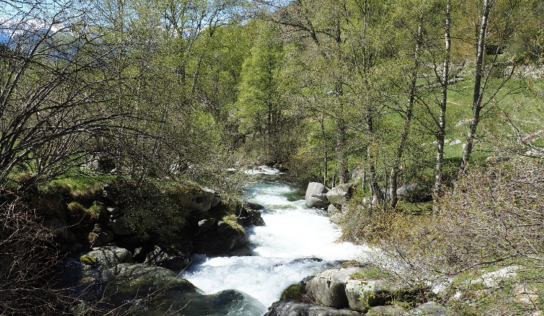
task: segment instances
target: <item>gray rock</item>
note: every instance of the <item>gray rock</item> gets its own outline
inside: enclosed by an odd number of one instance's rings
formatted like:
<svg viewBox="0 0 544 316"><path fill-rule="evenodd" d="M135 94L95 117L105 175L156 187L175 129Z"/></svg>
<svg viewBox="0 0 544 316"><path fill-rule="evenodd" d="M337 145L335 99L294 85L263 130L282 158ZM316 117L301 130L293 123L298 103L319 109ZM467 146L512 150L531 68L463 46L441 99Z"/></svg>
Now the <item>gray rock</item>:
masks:
<svg viewBox="0 0 544 316"><path fill-rule="evenodd" d="M265 208L264 206L257 203L248 202L244 202L244 204L245 208L246 208L257 211L261 210Z"/></svg>
<svg viewBox="0 0 544 316"><path fill-rule="evenodd" d="M194 253L205 254L209 256L219 256L246 255L250 255L249 244L245 231L240 227L236 228L236 229L227 223L220 221L217 226L211 228L204 232L198 234L193 238Z"/></svg>
<svg viewBox="0 0 544 316"><path fill-rule="evenodd" d="M364 176L364 167L363 169L360 165L353 170L353 171L351 175L350 182L355 183L360 183Z"/></svg>
<svg viewBox="0 0 544 316"><path fill-rule="evenodd" d="M404 314L405 310L405 309L397 305L389 305L385 306L376 306L371 308L366 314L366 316L400 316Z"/></svg>
<svg viewBox="0 0 544 316"><path fill-rule="evenodd" d="M206 213L212 208L212 204L218 200L215 200L216 194L214 190L208 188L204 188L198 192L193 193L190 205L189 204L189 209L193 211L197 211L202 213Z"/></svg>
<svg viewBox="0 0 544 316"><path fill-rule="evenodd" d="M208 231L214 226L217 221L214 219L202 219L204 220L200 220L197 225L198 225L198 234L204 233Z"/></svg>
<svg viewBox="0 0 544 316"><path fill-rule="evenodd" d="M405 200L409 202L423 202L432 200L431 187L427 186L417 183L410 183L412 184L407 184L397 189L397 197L400 199Z"/></svg>
<svg viewBox="0 0 544 316"><path fill-rule="evenodd" d="M328 307L345 308L349 306L349 304L345 289L347 283L351 275L361 270L360 268L348 268L346 269L332 269L321 272L314 277L307 285L307 293L309 297L318 303Z"/></svg>
<svg viewBox="0 0 544 316"><path fill-rule="evenodd" d="M154 265L166 268L175 271L180 271L188 266L191 262L189 256L188 256L176 251L167 252L158 246L154 246L153 251L149 252L146 256L144 263L150 265Z"/></svg>
<svg viewBox="0 0 544 316"><path fill-rule="evenodd" d="M327 209L327 212L329 216L331 216L341 211L333 204L330 204Z"/></svg>
<svg viewBox="0 0 544 316"><path fill-rule="evenodd" d="M282 301L272 306L272 307L266 315L267 316L357 316L362 315L361 313L354 311L342 309L338 309L312 304L287 300L286 301Z"/></svg>
<svg viewBox="0 0 544 316"><path fill-rule="evenodd" d="M306 207L326 208L329 203L327 199L326 194L328 190L323 184L315 182L309 182L306 192L305 199Z"/></svg>
<svg viewBox="0 0 544 316"><path fill-rule="evenodd" d="M335 187L330 190L326 195L327 198L330 203L337 205L343 205L347 203L347 202L351 197L351 188L352 188L351 184L347 183L346 184L342 184Z"/></svg>
<svg viewBox="0 0 544 316"><path fill-rule="evenodd" d="M349 304L350 309L361 311L366 311L373 306L384 305L391 300L392 295L391 294L390 288L384 280L349 280L346 284L345 289Z"/></svg>
<svg viewBox="0 0 544 316"><path fill-rule="evenodd" d="M423 315L428 316L454 316L458 314L434 302L428 302L426 303L421 305L413 310L410 311L403 314L405 316Z"/></svg>
<svg viewBox="0 0 544 316"><path fill-rule="evenodd" d="M252 208L247 205L246 206L248 207L242 207L238 214L237 215L237 223L243 226L263 226L266 224L265 223L260 212L259 211ZM252 204L251 206L255 205L263 208L265 208L257 204Z"/></svg>
<svg viewBox="0 0 544 316"><path fill-rule="evenodd" d="M89 252L84 256L92 258L95 262L103 268L107 268L123 263L132 263L132 254L126 249L118 247L111 246L107 246Z"/></svg>

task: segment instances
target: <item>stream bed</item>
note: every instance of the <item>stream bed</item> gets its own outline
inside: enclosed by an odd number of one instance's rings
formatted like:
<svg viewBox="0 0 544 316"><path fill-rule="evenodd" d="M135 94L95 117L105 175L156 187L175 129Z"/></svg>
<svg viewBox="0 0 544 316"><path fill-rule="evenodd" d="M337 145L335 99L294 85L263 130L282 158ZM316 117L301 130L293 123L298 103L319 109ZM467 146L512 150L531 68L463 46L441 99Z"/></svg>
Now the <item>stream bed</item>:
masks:
<svg viewBox="0 0 544 316"><path fill-rule="evenodd" d="M331 267L337 266L339 261L358 259L367 252L368 248L343 242L337 242L341 235L340 229L329 221L325 211L306 207L303 194L285 182L277 170L263 167L253 173L256 180L245 189L245 198L250 202L257 203L265 207L261 212L266 225L261 227L246 227L253 256L208 258L202 255L194 255L192 266L181 276L191 282L207 294L212 294L231 288L247 294L244 303L233 305L227 315L258 316L264 315L272 303L279 300L282 291L288 286L299 282L306 277Z"/></svg>

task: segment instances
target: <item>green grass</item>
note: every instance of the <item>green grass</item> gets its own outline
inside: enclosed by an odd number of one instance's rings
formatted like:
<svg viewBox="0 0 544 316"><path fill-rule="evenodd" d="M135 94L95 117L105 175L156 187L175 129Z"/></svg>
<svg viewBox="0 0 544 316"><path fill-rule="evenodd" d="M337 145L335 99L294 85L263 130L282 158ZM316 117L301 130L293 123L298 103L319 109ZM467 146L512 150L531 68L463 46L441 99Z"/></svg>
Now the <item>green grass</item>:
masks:
<svg viewBox="0 0 544 316"><path fill-rule="evenodd" d="M68 195L76 199L78 198L96 194L97 191L102 190L104 184L113 182L115 178L114 176L78 176L74 177L69 177L57 179L44 184L39 187L40 192L44 195L52 196L57 194L64 195Z"/></svg>

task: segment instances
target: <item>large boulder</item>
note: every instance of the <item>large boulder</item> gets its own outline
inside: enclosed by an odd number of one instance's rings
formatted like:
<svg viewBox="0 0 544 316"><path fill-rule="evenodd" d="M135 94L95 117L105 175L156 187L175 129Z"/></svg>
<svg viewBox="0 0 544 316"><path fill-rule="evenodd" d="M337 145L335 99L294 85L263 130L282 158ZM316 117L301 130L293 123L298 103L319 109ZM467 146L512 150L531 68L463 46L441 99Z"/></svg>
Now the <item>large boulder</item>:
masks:
<svg viewBox="0 0 544 316"><path fill-rule="evenodd" d="M323 184L315 182L310 182L307 188L305 197L306 207L326 208L329 203L327 199L326 194L328 190Z"/></svg>
<svg viewBox="0 0 544 316"><path fill-rule="evenodd" d="M183 309L183 315L191 316L212 315L225 315L234 309L242 315L261 315L266 308L255 299L243 293L233 290L227 290L211 295L204 295L190 282L181 278L174 272L165 268L143 264L132 264L122 263L99 271L87 264L83 268L79 285L85 287L92 285L94 290L103 292L105 303L115 306L125 305L129 302L137 302L143 298L156 298L152 300L143 300L139 303L142 310L146 310L149 315L164 314L165 308L175 311Z"/></svg>
<svg viewBox="0 0 544 316"><path fill-rule="evenodd" d="M175 271L180 271L184 269L190 265L191 261L188 255L186 255L174 249L168 249L168 251L158 246L154 246L154 248L151 252L147 253L144 263L150 265L154 265L159 266Z"/></svg>
<svg viewBox="0 0 544 316"><path fill-rule="evenodd" d="M412 203L429 201L432 199L432 195L431 188L428 186L417 183L413 183L404 185L397 189L397 197L400 199L405 200Z"/></svg>
<svg viewBox="0 0 544 316"><path fill-rule="evenodd" d="M391 300L392 295L390 286L388 286L387 282L383 280L349 280L346 284L345 289L349 304L350 309L367 312L370 307L384 305Z"/></svg>
<svg viewBox="0 0 544 316"><path fill-rule="evenodd" d="M238 225L239 224L243 226L264 226L265 224L264 220L262 218L261 214L258 210L250 208L249 206L254 206L259 207L260 205L251 203L253 204L249 205L245 205L248 207L243 207L236 213Z"/></svg>
<svg viewBox="0 0 544 316"><path fill-rule="evenodd" d="M286 300L278 303L273 306L265 316L358 316L362 315L361 313L354 311L342 309L337 309L308 303L298 302L290 300Z"/></svg>
<svg viewBox="0 0 544 316"><path fill-rule="evenodd" d="M100 268L104 269L115 266L122 263L132 263L132 256L131 252L126 249L112 246L95 249L80 257L80 260L83 264L100 266Z"/></svg>
<svg viewBox="0 0 544 316"><path fill-rule="evenodd" d="M347 202L351 197L351 188L352 188L351 184L347 183L346 184L342 184L337 186L333 188L328 192L327 192L326 196L329 202L336 205L343 205L347 203Z"/></svg>
<svg viewBox="0 0 544 316"><path fill-rule="evenodd" d="M348 298L346 295L346 284L350 279L352 275L360 271L362 268L349 268L345 269L334 269L326 270L317 274L313 279L309 281L306 287L308 296L319 304L330 307L341 308L345 308L349 306Z"/></svg>
<svg viewBox="0 0 544 316"><path fill-rule="evenodd" d="M218 221L214 219L205 219L198 222L198 231L193 240L194 253L203 254L210 256L219 256L250 255L249 244L246 233L243 228L236 223L232 224L222 221Z"/></svg>
<svg viewBox="0 0 544 316"><path fill-rule="evenodd" d="M210 209L219 205L221 200L214 190L208 188L194 187L180 187L179 192L174 196L178 203L189 210L199 213L207 214Z"/></svg>

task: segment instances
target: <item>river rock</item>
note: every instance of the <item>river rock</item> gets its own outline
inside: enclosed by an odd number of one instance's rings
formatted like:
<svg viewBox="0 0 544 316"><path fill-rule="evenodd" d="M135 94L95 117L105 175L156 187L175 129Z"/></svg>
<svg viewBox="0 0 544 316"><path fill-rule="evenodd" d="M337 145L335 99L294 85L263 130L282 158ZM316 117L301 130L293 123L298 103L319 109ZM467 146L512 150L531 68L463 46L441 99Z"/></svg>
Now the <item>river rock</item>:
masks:
<svg viewBox="0 0 544 316"><path fill-rule="evenodd" d="M354 311L342 309L337 309L308 303L298 302L290 300L286 300L278 303L273 306L265 316L358 316L362 315L361 313Z"/></svg>
<svg viewBox="0 0 544 316"><path fill-rule="evenodd" d="M331 216L341 211L333 204L330 204L327 209L327 212L329 216Z"/></svg>
<svg viewBox="0 0 544 316"><path fill-rule="evenodd" d="M192 199L188 209L204 213L208 211L212 208L212 204L214 204L216 194L214 190L208 188L204 188L201 190L193 193Z"/></svg>
<svg viewBox="0 0 544 316"><path fill-rule="evenodd" d="M326 194L328 190L323 184L315 182L310 182L308 185L305 196L305 202L307 207L325 208L329 204L327 199Z"/></svg>
<svg viewBox="0 0 544 316"><path fill-rule="evenodd" d="M323 271L318 274L310 281L308 283L306 287L308 296L316 302L325 306L339 308L345 308L349 306L348 298L346 295L346 284L352 275L361 270L361 268L348 268L346 269L332 269Z"/></svg>
<svg viewBox="0 0 544 316"><path fill-rule="evenodd" d="M412 310L403 314L403 316L412 316L419 315L424 316L422 315L429 316L454 316L458 314L434 302L427 302Z"/></svg>
<svg viewBox="0 0 544 316"><path fill-rule="evenodd" d="M329 202L336 205L343 205L347 203L347 202L351 197L351 188L352 188L351 184L347 183L346 184L342 184L337 186L333 188L328 192L327 192L326 196Z"/></svg>
<svg viewBox="0 0 544 316"><path fill-rule="evenodd" d="M355 310L366 312L370 307L384 305L391 300L392 295L390 288L384 280L348 280L345 286L346 295L349 303L349 308Z"/></svg>
<svg viewBox="0 0 544 316"><path fill-rule="evenodd" d="M239 212L236 213L238 225L239 224L245 227L250 226L264 226L265 224L264 220L262 218L261 213L257 210L251 208L246 205L246 207L242 207ZM265 207L260 206L263 208Z"/></svg>
<svg viewBox="0 0 544 316"><path fill-rule="evenodd" d="M218 221L213 226L206 229L207 230L194 236L193 243L195 253L204 254L208 256L219 256L246 255L250 255L249 244L246 234L242 227L239 226L235 228L229 224L222 221Z"/></svg>
<svg viewBox="0 0 544 316"><path fill-rule="evenodd" d="M158 246L154 246L153 251L147 253L144 263L150 265L155 265L169 269L175 271L180 271L190 265L191 261L189 257L178 251L173 250L167 251Z"/></svg>
<svg viewBox="0 0 544 316"><path fill-rule="evenodd" d="M121 263L132 263L132 254L126 249L118 247L112 246L107 246L89 252L85 255L81 256L80 261L85 264L90 265L98 265L103 269L111 267Z"/></svg>
<svg viewBox="0 0 544 316"><path fill-rule="evenodd" d="M244 206L245 208L257 211L261 210L265 208L264 206L257 203L248 202L244 202Z"/></svg>
<svg viewBox="0 0 544 316"><path fill-rule="evenodd" d="M430 201L432 198L431 187L427 186L417 183L412 183L404 185L397 189L397 197L400 199L405 200L412 203Z"/></svg>

